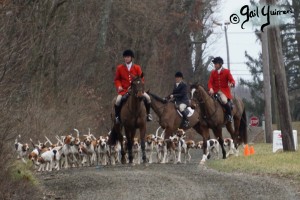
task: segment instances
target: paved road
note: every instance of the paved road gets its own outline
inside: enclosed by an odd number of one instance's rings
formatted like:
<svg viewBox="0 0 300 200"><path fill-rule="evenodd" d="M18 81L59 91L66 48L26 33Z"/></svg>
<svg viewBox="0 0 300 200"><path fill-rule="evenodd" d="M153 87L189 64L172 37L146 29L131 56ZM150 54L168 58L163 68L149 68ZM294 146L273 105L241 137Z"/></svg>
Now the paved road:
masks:
<svg viewBox="0 0 300 200"><path fill-rule="evenodd" d="M204 166L198 166L200 154L195 150L192 155L199 159L192 159L191 163L183 164L152 164L148 166L142 165L130 166L132 165L122 165L102 167L91 167L75 168L66 170L64 169L58 172L51 172L38 173L37 175L46 191L45 196L46 199L76 199L80 200L97 199L120 199L125 200L152 199L207 199L215 199L230 200L235 199L239 200L244 199L257 199L284 200L300 199L295 190L289 187L289 183L267 177L261 177L243 174L229 174L215 171Z"/></svg>

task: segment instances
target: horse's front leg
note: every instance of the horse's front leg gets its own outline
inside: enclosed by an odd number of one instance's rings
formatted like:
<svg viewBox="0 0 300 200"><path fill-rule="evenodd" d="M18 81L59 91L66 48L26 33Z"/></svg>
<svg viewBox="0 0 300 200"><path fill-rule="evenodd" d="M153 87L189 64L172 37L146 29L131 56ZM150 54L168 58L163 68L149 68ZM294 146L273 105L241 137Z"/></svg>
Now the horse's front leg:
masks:
<svg viewBox="0 0 300 200"><path fill-rule="evenodd" d="M221 147L223 158L224 159L226 159L226 152L224 146L224 141L222 137L218 137L220 138L218 140Z"/></svg>
<svg viewBox="0 0 300 200"><path fill-rule="evenodd" d="M181 163L181 155L182 151L181 153L182 149L180 145L180 141L179 143L178 146L179 144L178 148L178 152L177 163Z"/></svg>
<svg viewBox="0 0 300 200"><path fill-rule="evenodd" d="M234 121L234 130L232 124L233 123L227 123L226 126L227 131L230 133L231 137L232 138L235 145L235 147L237 147L237 143L239 132L239 128L240 122L239 124L238 118L237 120L235 115L233 119Z"/></svg>
<svg viewBox="0 0 300 200"><path fill-rule="evenodd" d="M127 148L129 163L132 164L133 163L133 159L132 146L132 141L129 139L127 142Z"/></svg>
<svg viewBox="0 0 300 200"><path fill-rule="evenodd" d="M208 159L209 153L207 146L207 139L203 137L203 147L202 145L203 150L203 154L202 158L200 162L200 164L204 164L207 159Z"/></svg>
<svg viewBox="0 0 300 200"><path fill-rule="evenodd" d="M169 127L168 127L164 130L163 134L164 132L164 151L162 163L166 163L167 159L167 155L168 145L170 146L169 143L170 145L169 137L171 136L172 130L171 131Z"/></svg>
<svg viewBox="0 0 300 200"><path fill-rule="evenodd" d="M132 164L133 162L133 154L132 150L134 137L135 133L135 129L134 131L126 129L125 130L127 141L127 150L129 163Z"/></svg>
<svg viewBox="0 0 300 200"><path fill-rule="evenodd" d="M146 129L145 124L144 126L140 128L140 135L141 145L142 157L143 163L146 163L147 161L146 153L145 148L145 137Z"/></svg>
<svg viewBox="0 0 300 200"><path fill-rule="evenodd" d="M124 148L124 145L122 133L121 136L119 138L121 149L121 162L122 164L126 164L126 152ZM114 161L118 160L117 159L116 157ZM119 154L115 152L114 154L118 154L117 155Z"/></svg>
<svg viewBox="0 0 300 200"><path fill-rule="evenodd" d="M208 128L204 128L202 129L203 145L203 154L202 158L200 162L200 164L204 164L206 160L207 160L209 155L209 151L207 147L207 141L209 137L209 130Z"/></svg>

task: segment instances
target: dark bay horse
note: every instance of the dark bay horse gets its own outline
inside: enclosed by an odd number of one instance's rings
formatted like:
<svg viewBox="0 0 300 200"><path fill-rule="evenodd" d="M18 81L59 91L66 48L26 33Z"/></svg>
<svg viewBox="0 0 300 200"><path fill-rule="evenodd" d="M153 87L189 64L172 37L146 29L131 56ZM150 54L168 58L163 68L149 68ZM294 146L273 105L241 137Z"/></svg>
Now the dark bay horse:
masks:
<svg viewBox="0 0 300 200"><path fill-rule="evenodd" d="M129 163L133 163L133 157L132 148L135 135L137 128L140 132L140 138L142 153L142 157L144 164L146 161L145 145L146 123L146 110L143 101L144 84L141 77L137 76L132 80L131 85L129 90L129 94L128 98L125 103L123 103L120 114L121 119L121 123L117 124L115 123L114 110L113 108L112 115L113 126L110 135L109 140L109 144L114 145L119 141L121 145L121 156L122 154L121 160L122 164L126 164L125 151L123 141L122 128L124 127L127 143L127 148ZM114 106L115 101L113 101Z"/></svg>
<svg viewBox="0 0 300 200"><path fill-rule="evenodd" d="M151 99L151 108L152 108L159 118L159 122L160 126L165 130L164 138L167 139L180 127L182 119L175 107L175 103L167 101L150 92L147 92L149 95ZM203 148L203 157L200 163L200 164L204 164L207 158L208 152L206 148L207 146L206 142L210 137L209 133L209 129L206 122L200 118L201 114L200 108L196 106L193 115L190 117L188 117L189 121L189 127L187 128L182 128L185 130L192 128L198 132L203 138L205 148ZM224 147L223 148L223 157L226 157L226 153ZM163 161L163 163L166 159L164 155ZM217 138L220 135L216 135Z"/></svg>
<svg viewBox="0 0 300 200"><path fill-rule="evenodd" d="M234 125L234 130L232 124L225 119L225 114L222 107L219 102L213 99L201 85L197 84L191 86L192 100L198 104L200 108L201 112L201 116L200 116L215 133L215 135L222 135L222 127L225 125L233 140L236 148L242 143L247 144L247 124L245 108L243 103L241 99L236 96L233 100L234 106L232 112L233 119ZM223 139L222 136L219 140L221 146L223 146Z"/></svg>
<svg viewBox="0 0 300 200"><path fill-rule="evenodd" d="M165 129L165 138L169 138L172 134L174 132L179 128L186 130L198 125L199 121L198 117L199 115L199 109L195 108L193 116L188 117L189 121L189 127L185 128L180 127L181 125L182 119L180 115L177 111L173 102L169 101L166 100L150 92L146 92L149 94L151 101L151 107L157 115L159 118L159 123L162 128Z"/></svg>

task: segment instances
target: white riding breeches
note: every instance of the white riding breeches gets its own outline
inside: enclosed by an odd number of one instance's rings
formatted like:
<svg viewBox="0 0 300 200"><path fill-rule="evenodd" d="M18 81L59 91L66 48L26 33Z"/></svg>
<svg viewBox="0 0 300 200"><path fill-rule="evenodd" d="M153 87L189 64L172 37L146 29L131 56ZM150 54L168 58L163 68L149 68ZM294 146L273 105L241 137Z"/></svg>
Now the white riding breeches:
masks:
<svg viewBox="0 0 300 200"><path fill-rule="evenodd" d="M183 103L182 103L180 104L179 105L179 111L182 112L186 109L187 105Z"/></svg>
<svg viewBox="0 0 300 200"><path fill-rule="evenodd" d="M123 96L119 94L116 99L115 105L118 106L120 106L121 101L122 97ZM146 100L148 102L146 103L151 103L151 101L150 96L146 93L144 91L143 96Z"/></svg>
<svg viewBox="0 0 300 200"><path fill-rule="evenodd" d="M218 91L218 95L219 94L221 99L223 103L224 104L225 104L229 101L228 100L226 96L222 91Z"/></svg>

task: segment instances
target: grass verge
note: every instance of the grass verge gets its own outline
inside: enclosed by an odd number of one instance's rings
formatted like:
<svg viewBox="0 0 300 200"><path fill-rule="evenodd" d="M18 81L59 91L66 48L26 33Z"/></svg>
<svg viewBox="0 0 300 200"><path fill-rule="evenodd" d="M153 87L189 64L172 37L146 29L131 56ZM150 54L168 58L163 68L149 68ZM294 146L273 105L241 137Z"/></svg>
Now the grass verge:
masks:
<svg viewBox="0 0 300 200"><path fill-rule="evenodd" d="M282 152L272 153L272 144L258 143L260 144L254 144L255 153L254 155L244 156L243 153L243 149L240 149L240 156L236 157L231 155L228 159L222 160L224 159L215 160L208 162L208 166L219 171L230 172L239 172L251 174L265 175L269 175L278 177L282 177L292 179L300 183L300 151L292 152Z"/></svg>
<svg viewBox="0 0 300 200"><path fill-rule="evenodd" d="M16 160L12 165L10 169L10 171L12 179L16 181L21 180L27 181L32 184L37 186L38 182L32 173L31 167L32 169L32 163L28 161L26 164L19 160Z"/></svg>

